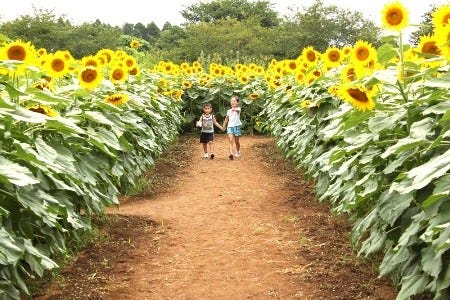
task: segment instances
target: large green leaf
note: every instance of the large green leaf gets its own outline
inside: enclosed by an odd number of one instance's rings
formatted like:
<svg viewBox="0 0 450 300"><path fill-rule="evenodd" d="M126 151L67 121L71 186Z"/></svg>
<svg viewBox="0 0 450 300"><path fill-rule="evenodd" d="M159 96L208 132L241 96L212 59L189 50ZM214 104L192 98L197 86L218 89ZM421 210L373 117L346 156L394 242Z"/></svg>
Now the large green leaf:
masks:
<svg viewBox="0 0 450 300"><path fill-rule="evenodd" d="M9 160L4 157L0 156L0 181L6 181L18 186L24 186L39 183L39 182L29 169L20 165Z"/></svg>

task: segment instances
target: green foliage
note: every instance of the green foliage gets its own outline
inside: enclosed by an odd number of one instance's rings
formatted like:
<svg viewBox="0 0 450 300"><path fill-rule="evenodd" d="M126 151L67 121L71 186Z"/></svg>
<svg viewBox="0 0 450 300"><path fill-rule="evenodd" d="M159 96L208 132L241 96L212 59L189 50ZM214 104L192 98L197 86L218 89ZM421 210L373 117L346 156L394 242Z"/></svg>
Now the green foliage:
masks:
<svg viewBox="0 0 450 300"><path fill-rule="evenodd" d="M247 0L217 0L206 3L202 3L194 4L181 11L181 15L186 19L188 23L193 24L202 22L209 23L213 23L220 20L230 19L234 19L241 21L253 20L263 27L276 27L279 23L278 14L270 7L271 5L269 1L259 1L251 2Z"/></svg>
<svg viewBox="0 0 450 300"><path fill-rule="evenodd" d="M450 280L449 274L450 204L450 188L447 183L450 178L450 110L449 76L445 71L436 77L436 69L423 69L414 77L403 83L397 82L396 69L387 69L366 80L381 82L383 87L377 98L377 105L374 111L359 112L327 93L328 89L336 84L334 76L327 76L306 87L293 87L288 94L280 88L267 103L260 115L266 120L265 128L278 138L278 144L290 158L312 178L316 180L316 191L320 201L329 201L336 213L349 215L352 225L351 237L360 254L368 256L377 253L384 254L380 267L380 276L391 275L401 289L396 299L405 299L431 293L438 299L448 299ZM385 45L378 49L379 57L391 57L392 47ZM301 103L304 99L313 102L308 108L302 108Z"/></svg>
<svg viewBox="0 0 450 300"><path fill-rule="evenodd" d="M177 135L182 119L180 112L181 103L158 94L154 82L159 79L145 74L127 85L127 92L132 99L119 107L103 102L103 98L111 92L111 87L107 85L94 93L84 93L65 81L65 87L56 95L36 89L24 89L28 80L39 78L40 74L29 71L28 76L11 83L7 77L1 82L0 113L0 219L0 299L19 299L19 290L29 294L24 278L41 277L45 270L56 268L54 256L63 256L67 251L67 241L72 241L91 228L91 217L103 214L105 206L118 205L118 194L124 192L126 187L132 186L138 177L153 164L155 159ZM51 105L59 110L61 116L51 117L22 108L23 103L29 101L45 105Z"/></svg>

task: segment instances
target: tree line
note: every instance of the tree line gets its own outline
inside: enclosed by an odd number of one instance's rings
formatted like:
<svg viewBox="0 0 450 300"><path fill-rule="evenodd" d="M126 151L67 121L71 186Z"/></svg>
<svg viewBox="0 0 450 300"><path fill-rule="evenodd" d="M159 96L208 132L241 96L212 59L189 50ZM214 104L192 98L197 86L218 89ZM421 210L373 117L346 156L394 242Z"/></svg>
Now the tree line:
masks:
<svg viewBox="0 0 450 300"><path fill-rule="evenodd" d="M373 22L366 19L361 12L346 10L333 5L325 6L322 0L318 0L302 11L296 11L290 16L280 16L272 7L270 1L230 0L215 0L210 2L193 4L180 12L185 21L182 25L173 25L168 22L160 28L152 21L145 25L141 23L126 23L120 27L103 23L98 20L92 23L73 24L62 16L56 16L50 11L40 9L35 11L33 15L24 15L12 21L0 23L0 31L5 38L29 41L38 48L44 48L49 51L69 50L75 58L91 55L103 48L116 49L128 46L131 40L138 39L141 50L147 53L146 59L151 62L162 60L170 60L176 63L196 61L201 57L223 63L232 62L260 62L269 59L292 59L299 56L304 47L311 46L322 52L332 46L341 47L354 44L358 40L365 40L375 45L379 45L381 30Z"/></svg>

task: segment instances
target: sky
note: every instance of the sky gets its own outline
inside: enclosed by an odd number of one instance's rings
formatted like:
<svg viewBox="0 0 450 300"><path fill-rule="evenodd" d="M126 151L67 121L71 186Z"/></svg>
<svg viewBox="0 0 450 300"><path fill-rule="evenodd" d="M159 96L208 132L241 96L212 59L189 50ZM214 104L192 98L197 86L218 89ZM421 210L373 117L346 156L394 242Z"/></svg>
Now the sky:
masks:
<svg viewBox="0 0 450 300"><path fill-rule="evenodd" d="M42 9L51 11L56 16L63 16L74 24L80 24L84 22L92 22L98 19L104 23L120 26L126 23L136 24L140 22L146 25L153 22L160 28L168 21L173 25L180 25L184 21L180 12L193 4L209 2L205 0L168 0L156 1L134 0L119 1L103 0L17 0L2 6L0 13L0 22L12 20L22 15L33 15L36 10ZM381 12L385 4L394 2L392 0L324 0L324 5L335 5L348 10L362 12L363 16L372 21L377 25L381 26ZM408 9L411 24L416 24L420 22L423 14L427 12L433 4L437 5L448 4L450 0L415 0L411 1L399 0ZM267 0L273 4L272 8L282 16L289 15L294 11L301 11L313 4L316 0ZM410 27L409 31L414 31L415 27Z"/></svg>

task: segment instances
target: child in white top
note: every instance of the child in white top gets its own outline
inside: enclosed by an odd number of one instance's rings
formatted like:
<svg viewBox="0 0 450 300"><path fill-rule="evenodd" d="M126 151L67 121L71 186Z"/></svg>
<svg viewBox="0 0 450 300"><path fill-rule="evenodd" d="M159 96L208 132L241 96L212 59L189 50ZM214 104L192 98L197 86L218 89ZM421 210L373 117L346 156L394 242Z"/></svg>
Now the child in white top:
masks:
<svg viewBox="0 0 450 300"><path fill-rule="evenodd" d="M237 159L240 155L240 144L239 137L241 136L241 132L240 127L242 124L240 119L241 109L239 106L239 99L237 95L233 95L230 100L231 108L227 111L227 115L222 126L225 128L227 125L227 131L229 143L229 148L230 152L229 159L233 160L235 156ZM234 149L235 147L235 153L233 156Z"/></svg>

